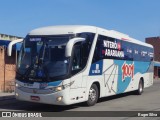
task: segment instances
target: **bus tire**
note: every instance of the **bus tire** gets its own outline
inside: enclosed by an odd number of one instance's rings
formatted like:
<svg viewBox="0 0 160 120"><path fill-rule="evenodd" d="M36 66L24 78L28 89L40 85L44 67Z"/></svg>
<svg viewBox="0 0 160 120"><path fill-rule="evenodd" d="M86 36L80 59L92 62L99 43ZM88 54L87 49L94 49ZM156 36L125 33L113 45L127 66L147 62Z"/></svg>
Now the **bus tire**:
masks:
<svg viewBox="0 0 160 120"><path fill-rule="evenodd" d="M92 106L96 104L98 100L99 92L96 84L92 84L91 88L90 88L88 97L88 101L86 102L88 106Z"/></svg>
<svg viewBox="0 0 160 120"><path fill-rule="evenodd" d="M141 95L143 92L143 87L144 89L143 85L144 87L142 79L139 81L138 90L136 91L137 95Z"/></svg>

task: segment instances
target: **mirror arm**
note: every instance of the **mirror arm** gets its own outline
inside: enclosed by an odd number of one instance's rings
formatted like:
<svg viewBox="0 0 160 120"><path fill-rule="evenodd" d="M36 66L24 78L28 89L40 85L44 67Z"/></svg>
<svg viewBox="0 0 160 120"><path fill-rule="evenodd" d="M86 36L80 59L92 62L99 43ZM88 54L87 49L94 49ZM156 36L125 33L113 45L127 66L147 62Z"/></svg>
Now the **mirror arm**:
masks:
<svg viewBox="0 0 160 120"><path fill-rule="evenodd" d="M70 57L71 55L74 44L78 42L85 41L85 38L74 38L70 40L69 41L66 46L65 55L66 57Z"/></svg>

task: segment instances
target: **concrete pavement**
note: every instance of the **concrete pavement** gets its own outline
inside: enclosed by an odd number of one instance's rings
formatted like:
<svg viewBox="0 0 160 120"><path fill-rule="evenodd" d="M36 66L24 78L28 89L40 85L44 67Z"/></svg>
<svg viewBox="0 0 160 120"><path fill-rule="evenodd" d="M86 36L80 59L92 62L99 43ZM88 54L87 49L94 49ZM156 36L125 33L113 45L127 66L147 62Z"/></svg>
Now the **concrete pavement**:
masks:
<svg viewBox="0 0 160 120"><path fill-rule="evenodd" d="M8 104L8 101L11 101L15 99L14 93L15 94L14 92L10 93L6 93L0 92L0 105Z"/></svg>

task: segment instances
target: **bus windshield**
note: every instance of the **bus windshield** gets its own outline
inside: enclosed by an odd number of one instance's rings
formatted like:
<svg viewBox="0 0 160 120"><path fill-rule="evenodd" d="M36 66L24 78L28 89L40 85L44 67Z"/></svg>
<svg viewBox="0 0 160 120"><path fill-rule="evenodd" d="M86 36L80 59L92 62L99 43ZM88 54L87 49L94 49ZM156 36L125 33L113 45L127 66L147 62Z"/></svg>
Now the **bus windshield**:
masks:
<svg viewBox="0 0 160 120"><path fill-rule="evenodd" d="M24 41L19 56L17 67L17 74L21 75L24 77L33 78L33 80L41 78L42 79L46 79L53 78L59 76L63 76L67 74L69 69L69 58L66 58L65 55L65 51L66 45L69 40L69 37L63 36L45 37L34 37L28 36Z"/></svg>

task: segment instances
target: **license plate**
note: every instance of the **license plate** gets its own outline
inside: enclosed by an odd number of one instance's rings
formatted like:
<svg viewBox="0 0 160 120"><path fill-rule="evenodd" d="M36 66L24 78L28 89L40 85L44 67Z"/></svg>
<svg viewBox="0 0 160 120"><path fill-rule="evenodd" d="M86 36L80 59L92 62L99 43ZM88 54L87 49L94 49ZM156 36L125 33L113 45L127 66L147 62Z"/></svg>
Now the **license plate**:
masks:
<svg viewBox="0 0 160 120"><path fill-rule="evenodd" d="M31 96L31 100L36 101L40 101L40 97L38 96Z"/></svg>

